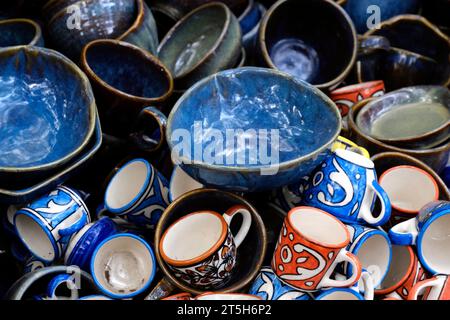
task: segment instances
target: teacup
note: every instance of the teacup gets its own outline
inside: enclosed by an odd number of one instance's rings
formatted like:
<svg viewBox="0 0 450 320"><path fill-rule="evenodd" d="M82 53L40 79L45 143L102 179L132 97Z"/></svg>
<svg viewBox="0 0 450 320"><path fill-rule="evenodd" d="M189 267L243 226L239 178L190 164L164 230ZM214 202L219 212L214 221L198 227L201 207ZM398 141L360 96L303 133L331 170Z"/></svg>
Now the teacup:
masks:
<svg viewBox="0 0 450 320"><path fill-rule="evenodd" d="M184 194L190 191L203 188L205 186L194 179L187 174L180 166L176 166L173 171L170 181L169 190L169 197L171 202L175 200Z"/></svg>
<svg viewBox="0 0 450 320"><path fill-rule="evenodd" d="M138 295L144 292L150 285L154 278L157 266L154 256L153 251L146 241L136 235L128 233L123 233L110 236L101 242L94 251L91 261L91 273L94 281L102 292L111 298L120 299L130 298Z"/></svg>
<svg viewBox="0 0 450 320"><path fill-rule="evenodd" d="M272 262L272 269L281 281L301 291L316 291L328 287L349 287L359 280L361 273L361 265L357 257L345 250L350 241L350 235L345 225L332 215L319 209L311 207L297 207L290 211L285 219L274 254ZM330 277L340 263L348 262L352 266L353 274L345 280L335 280Z"/></svg>
<svg viewBox="0 0 450 320"><path fill-rule="evenodd" d="M169 204L169 185L166 179L146 160L141 158L137 158L125 163L114 175L107 186L104 198L104 206L106 210L137 225L151 228L155 226L159 219L162 213Z"/></svg>
<svg viewBox="0 0 450 320"><path fill-rule="evenodd" d="M351 289L362 296L363 296L364 300L374 300L374 281L372 275L367 270L363 269L361 275L360 280L351 287L349 288ZM336 274L335 277L337 280L341 280L346 279L346 276L341 274Z"/></svg>
<svg viewBox="0 0 450 320"><path fill-rule="evenodd" d="M309 182L304 189L304 193L302 199L303 203L323 210L332 214L346 223L368 224L374 226L379 226L384 224L389 220L391 212L391 205L387 194L381 187L377 181L377 175L372 161L361 155L351 151L339 149L311 174ZM372 211L376 198L380 199L381 207L381 211L376 217Z"/></svg>
<svg viewBox="0 0 450 320"><path fill-rule="evenodd" d="M207 292L196 297L195 300L217 300L221 301L226 300L262 300L260 297L248 294L236 293L229 293L211 292Z"/></svg>
<svg viewBox="0 0 450 320"><path fill-rule="evenodd" d="M76 282L74 275L68 274L61 274L54 277L49 283L47 289L47 299L52 300L77 300L79 297L79 288ZM63 292L66 291L71 295L61 295L61 292Z"/></svg>
<svg viewBox="0 0 450 320"><path fill-rule="evenodd" d="M366 270L370 275L372 279L374 288L377 288L383 280L389 271L392 255L391 242L386 232L382 230L368 228L358 225L347 225L347 229L349 230L351 240L347 248L347 250L358 258L361 264L362 268ZM353 273L352 266L346 263L344 266L344 273L348 275Z"/></svg>
<svg viewBox="0 0 450 320"><path fill-rule="evenodd" d="M332 288L334 289L329 289L321 291L316 297L315 300L339 300L337 301L344 300L364 300L364 297L359 293L349 288Z"/></svg>
<svg viewBox="0 0 450 320"><path fill-rule="evenodd" d="M255 280L253 284L248 292L249 294L258 296L265 300L310 300L311 298L308 293L300 291L286 284L279 280L273 271L270 267L263 267Z"/></svg>
<svg viewBox="0 0 450 320"><path fill-rule="evenodd" d="M385 296L388 298L394 298L400 300L407 300L412 288L418 281L422 281L426 278L426 274L416 256L413 250L410 246L402 246L394 245L392 248L392 256L391 265L387 275L375 291L376 295Z"/></svg>
<svg viewBox="0 0 450 320"><path fill-rule="evenodd" d="M252 221L251 214L246 207L238 205L228 209L223 215L213 211L205 210L191 213L181 218L168 227L162 236L159 245L159 250L163 259L174 272L176 277L181 279L190 285L199 288L206 289L223 287L230 279L236 263L237 249L245 238L250 228ZM242 224L237 234L233 235L229 227L234 217L240 213L243 219Z"/></svg>
<svg viewBox="0 0 450 320"><path fill-rule="evenodd" d="M50 263L62 257L67 247L68 242L71 236L90 222L89 212L83 200L78 192L65 186L59 186L59 187L16 212L14 218L14 223L19 237L24 244L35 257L45 262Z"/></svg>
<svg viewBox="0 0 450 320"><path fill-rule="evenodd" d="M418 257L422 265L432 274L450 274L450 256L446 253L450 252L450 202L446 201L435 201L428 204L421 209L416 217L403 222L390 229L389 233L392 243L400 245L416 245Z"/></svg>
<svg viewBox="0 0 450 320"><path fill-rule="evenodd" d="M408 300L419 300L419 295L421 298L421 300L450 300L450 283L448 275L437 275L432 278L416 283L412 289L408 297Z"/></svg>

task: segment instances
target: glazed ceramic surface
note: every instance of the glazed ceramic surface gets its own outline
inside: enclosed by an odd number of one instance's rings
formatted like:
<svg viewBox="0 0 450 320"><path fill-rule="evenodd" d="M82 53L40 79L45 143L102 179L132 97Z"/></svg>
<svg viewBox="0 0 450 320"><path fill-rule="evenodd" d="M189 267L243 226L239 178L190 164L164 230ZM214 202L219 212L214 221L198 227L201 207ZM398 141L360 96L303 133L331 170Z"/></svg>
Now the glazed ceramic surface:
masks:
<svg viewBox="0 0 450 320"><path fill-rule="evenodd" d="M0 47L5 47L23 45L44 46L44 41L41 28L37 23L31 20L27 19L12 19L8 20L0 20Z"/></svg>
<svg viewBox="0 0 450 320"><path fill-rule="evenodd" d="M450 300L450 283L448 275L437 275L437 276L417 283L414 286L408 297L408 300L418 300L420 295L422 300Z"/></svg>
<svg viewBox="0 0 450 320"><path fill-rule="evenodd" d="M60 274L51 279L48 285L47 290L47 299L52 300L77 300L79 296L78 293L79 288L78 287L75 279L73 275L67 274ZM61 291L65 291L70 290L70 296L60 296L59 293Z"/></svg>
<svg viewBox="0 0 450 320"><path fill-rule="evenodd" d="M348 300L364 300L364 297L362 296L358 293L351 289L345 288L332 288L334 289L330 289L324 290L318 293L318 294L315 298L315 300L335 300L339 301Z"/></svg>
<svg viewBox="0 0 450 320"><path fill-rule="evenodd" d="M203 188L204 186L192 178L178 166L176 166L172 174L170 182L170 194L169 194L171 202L175 200L184 194L190 191Z"/></svg>
<svg viewBox="0 0 450 320"><path fill-rule="evenodd" d="M340 131L340 117L338 109L326 96L308 84L273 70L246 67L234 70L224 71L200 81L182 96L172 110L169 116L166 134L168 143L172 151L172 160L193 178L203 184L238 191L254 191L277 187L292 183L297 177L307 175L327 157L330 148ZM260 148L249 147L249 141L243 141L239 147L229 148L230 143L219 142L226 140L226 129L245 131L250 134L249 138L259 140ZM207 137L209 133L219 135L224 140L208 143ZM283 108L276 112L271 110L273 105ZM319 118L323 126L316 125ZM272 158L267 157L270 148ZM275 142L278 134L279 143ZM225 157L225 153L232 154ZM267 144L267 149L262 148Z"/></svg>

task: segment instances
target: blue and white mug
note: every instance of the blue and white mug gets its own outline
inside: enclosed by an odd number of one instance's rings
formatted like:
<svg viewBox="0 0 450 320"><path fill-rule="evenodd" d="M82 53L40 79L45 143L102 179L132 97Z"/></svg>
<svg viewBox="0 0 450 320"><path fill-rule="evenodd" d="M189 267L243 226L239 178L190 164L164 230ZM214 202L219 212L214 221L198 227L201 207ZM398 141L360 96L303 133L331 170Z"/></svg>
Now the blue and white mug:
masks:
<svg viewBox="0 0 450 320"><path fill-rule="evenodd" d="M300 291L282 282L275 274L270 267L263 267L255 280L252 285L248 293L252 295L258 296L265 300L310 300L311 298L308 293Z"/></svg>
<svg viewBox="0 0 450 320"><path fill-rule="evenodd" d="M150 228L154 228L166 207L170 204L169 197L169 184L163 175L158 172L146 159L138 158L130 161L123 165L114 175L107 186L104 198L104 206L98 210L97 215L102 215L101 211L104 209L136 225Z"/></svg>
<svg viewBox="0 0 450 320"><path fill-rule="evenodd" d="M377 181L377 177L373 162L369 159L357 153L342 149L338 149L326 161L313 172L308 183L304 188L303 193L302 200L304 204L318 208L330 213L346 223L367 224L373 226L380 226L385 224L389 220L391 212L391 205L387 194L381 187ZM373 214L373 209L377 197L380 201L381 205L381 211L377 216Z"/></svg>
<svg viewBox="0 0 450 320"><path fill-rule="evenodd" d="M63 256L69 240L71 236L77 232L90 222L90 218L88 210L79 192L64 186L59 186L54 190L45 195L23 208L17 211L14 216L14 224L19 238L31 253L37 258L45 262L50 263L58 259Z"/></svg>
<svg viewBox="0 0 450 320"><path fill-rule="evenodd" d="M426 205L421 209L416 217L403 222L390 229L389 235L393 243L399 245L416 245L418 258L422 265L432 274L450 274L450 260L449 256L450 248L450 201L433 201Z"/></svg>
<svg viewBox="0 0 450 320"><path fill-rule="evenodd" d="M69 274L60 274L51 279L47 287L47 296L49 300L78 300L79 296L79 290L80 290L79 286L76 282L76 276ZM66 291L70 292L70 296L60 295L60 292L66 292Z"/></svg>

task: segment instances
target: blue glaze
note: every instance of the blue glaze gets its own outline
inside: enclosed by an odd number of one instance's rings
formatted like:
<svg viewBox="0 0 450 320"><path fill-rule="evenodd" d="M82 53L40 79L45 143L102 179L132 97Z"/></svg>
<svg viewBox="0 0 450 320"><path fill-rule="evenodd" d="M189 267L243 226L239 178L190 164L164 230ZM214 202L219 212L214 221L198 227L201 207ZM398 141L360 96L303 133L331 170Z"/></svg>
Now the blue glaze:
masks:
<svg viewBox="0 0 450 320"><path fill-rule="evenodd" d="M190 175L196 180L205 185L240 191L253 191L273 188L292 183L297 178L308 174L324 160L330 149L330 145L336 138L340 130L340 116L335 105L322 93L310 85L278 71L259 68L248 67L220 72L197 83L180 98L169 116L166 134L168 143L171 149L186 143L185 138L178 135L187 133L188 149L184 148L174 160ZM271 163L262 163L259 156L251 164L247 140L246 153L243 163L239 163L236 156L236 148L227 150L235 153L235 158L230 161L225 157L223 151L216 155L215 150L216 145L208 139L196 143L198 129L198 124L205 130L211 128L219 131L225 141L226 129L257 130L267 130L269 138L268 155L272 152L280 158ZM280 138L279 148L273 143L271 129L278 130ZM205 161L203 151L211 152L214 162ZM275 174L261 174L261 170L270 170L271 166L277 168ZM257 140L258 150L266 145L265 140ZM231 119L224 123L223 118ZM188 162L195 159L194 165Z"/></svg>
<svg viewBox="0 0 450 320"><path fill-rule="evenodd" d="M250 30L246 33L243 33L243 37L242 39L243 45L247 54L249 57L248 61L251 61L253 57L251 57L254 52L256 49L257 39L260 23L262 18L266 12L266 8L261 4L257 2L254 4L256 5L259 12L259 17L260 17L256 25Z"/></svg>
<svg viewBox="0 0 450 320"><path fill-rule="evenodd" d="M51 299L58 299L58 297L56 294L59 287L66 286L68 290L71 286L75 289L71 289L71 291L74 290L78 290L77 285L75 282L74 275L72 274L60 274L55 276L55 277L51 279L47 287L47 296Z"/></svg>
<svg viewBox="0 0 450 320"><path fill-rule="evenodd" d="M258 3L253 1L254 0L249 0L249 3L250 9L242 14L239 18L239 23L241 27L242 34L244 35L251 31L259 22L262 16L261 13Z"/></svg>
<svg viewBox="0 0 450 320"><path fill-rule="evenodd" d="M11 47L0 50L0 139L2 143L0 147L0 166L3 170L22 169L33 169L37 167L47 167L61 163L68 160L77 154L88 142L93 133L95 124L95 104L91 88L87 79L71 61L55 51L36 47Z"/></svg>
<svg viewBox="0 0 450 320"><path fill-rule="evenodd" d="M274 273L270 267L263 267L248 292L250 294L258 296L266 300L310 300L311 298L308 293L299 291L292 287L280 281Z"/></svg>
<svg viewBox="0 0 450 320"><path fill-rule="evenodd" d="M44 46L44 40L42 36L41 28L37 24L30 20L24 19L14 19L10 20L0 21L0 47L8 47L12 46L25 45Z"/></svg>
<svg viewBox="0 0 450 320"><path fill-rule="evenodd" d="M328 296L332 294L335 294L340 292L345 293L352 295L357 299L355 300L364 300L364 298L361 294L357 292L352 289L348 288L334 288L332 289L328 289L320 291L317 295L316 294L315 300L323 300Z"/></svg>

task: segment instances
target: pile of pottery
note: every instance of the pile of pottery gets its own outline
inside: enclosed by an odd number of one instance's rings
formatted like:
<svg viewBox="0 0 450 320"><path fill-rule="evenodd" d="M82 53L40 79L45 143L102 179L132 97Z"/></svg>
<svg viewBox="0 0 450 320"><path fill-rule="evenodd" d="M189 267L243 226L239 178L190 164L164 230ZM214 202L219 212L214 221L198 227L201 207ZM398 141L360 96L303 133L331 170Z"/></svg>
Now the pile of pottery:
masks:
<svg viewBox="0 0 450 320"><path fill-rule="evenodd" d="M0 297L17 300L399 300L450 300L450 90L449 4L443 0L342 0L258 0L153 0L37 0L0 5L0 231Z"/></svg>

